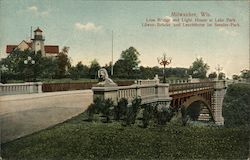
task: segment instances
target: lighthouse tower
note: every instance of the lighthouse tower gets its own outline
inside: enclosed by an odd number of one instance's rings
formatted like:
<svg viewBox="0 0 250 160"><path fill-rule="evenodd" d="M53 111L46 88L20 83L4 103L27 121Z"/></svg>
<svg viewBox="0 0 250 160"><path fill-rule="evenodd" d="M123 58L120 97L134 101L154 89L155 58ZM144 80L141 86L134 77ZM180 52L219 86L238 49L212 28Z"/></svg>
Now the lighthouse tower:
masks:
<svg viewBox="0 0 250 160"><path fill-rule="evenodd" d="M34 38L32 40L32 50L35 51L36 54L38 51L41 51L41 53L44 57L45 56L45 52L44 43L45 40L42 34L43 31L38 27L34 32Z"/></svg>

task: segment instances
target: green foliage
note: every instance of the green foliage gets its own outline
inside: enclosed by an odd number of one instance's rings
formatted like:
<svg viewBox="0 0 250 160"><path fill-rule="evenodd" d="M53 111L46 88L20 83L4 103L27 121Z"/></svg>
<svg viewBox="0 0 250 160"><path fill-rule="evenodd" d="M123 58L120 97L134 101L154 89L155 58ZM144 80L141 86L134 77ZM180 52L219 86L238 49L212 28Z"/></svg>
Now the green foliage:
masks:
<svg viewBox="0 0 250 160"><path fill-rule="evenodd" d="M247 125L250 126L250 97L250 85L248 84L233 84L228 87L223 104L223 115L225 122L225 126L231 127L243 125Z"/></svg>
<svg viewBox="0 0 250 160"><path fill-rule="evenodd" d="M21 51L17 49L18 50L15 50L5 58L0 61L0 64L2 72L2 76L1 76L3 81L6 82L11 79L29 81L34 81L38 78L51 78L55 76L55 72L57 71L57 60L53 58L47 57L42 57L41 53L39 52L36 54L30 50ZM26 60L27 64L24 63Z"/></svg>
<svg viewBox="0 0 250 160"><path fill-rule="evenodd" d="M97 60L95 59L92 61L91 62L89 70L89 75L91 79L96 79L97 77L97 73L98 71L101 67Z"/></svg>
<svg viewBox="0 0 250 160"><path fill-rule="evenodd" d="M139 66L137 65L141 62L140 61L138 57L140 55L138 51L133 47L129 47L131 48L126 49L128 50L122 51L121 55L121 59L127 62L130 67L132 67L131 69L134 67Z"/></svg>
<svg viewBox="0 0 250 160"><path fill-rule="evenodd" d="M150 127L146 129L134 126L128 127L124 127L117 123L91 123L83 121L86 117L86 113L84 113L70 120L56 126L36 133L5 144L1 144L1 155L3 159L25 159L29 160L38 159L59 159L63 160L82 159L141 159L145 160L154 159L247 159L249 152L249 140L250 130L241 128L207 127L182 126L169 123L167 125L160 127Z"/></svg>
<svg viewBox="0 0 250 160"><path fill-rule="evenodd" d="M57 76L60 78L62 78L66 76L66 71L70 68L71 64L70 60L68 56L69 47L64 46L61 52L60 51L57 57L57 63L58 67Z"/></svg>
<svg viewBox="0 0 250 160"><path fill-rule="evenodd" d="M141 102L141 98L137 97L138 98L134 98L132 101L132 105L128 107L126 117L126 125L130 125L135 123L137 115L140 109Z"/></svg>
<svg viewBox="0 0 250 160"><path fill-rule="evenodd" d="M119 121L120 119L126 115L127 106L128 104L128 100L125 98L123 98L119 100L118 104L114 106L114 119Z"/></svg>
<svg viewBox="0 0 250 160"><path fill-rule="evenodd" d="M208 78L213 79L215 79L217 77L217 73L215 72L213 72L209 74L208 77Z"/></svg>
<svg viewBox="0 0 250 160"><path fill-rule="evenodd" d="M69 71L70 75L70 78L76 80L81 79L79 78L84 78L89 77L88 74L89 74L89 70L88 66L82 64L82 62L78 62L76 66L74 66L70 67Z"/></svg>
<svg viewBox="0 0 250 160"><path fill-rule="evenodd" d="M189 71L188 71L190 75L192 75L193 78L199 78L203 79L206 78L206 75L209 68L208 64L205 63L202 58L196 58L196 59L192 64L192 66L190 66Z"/></svg>
<svg viewBox="0 0 250 160"><path fill-rule="evenodd" d="M91 103L88 107L86 111L88 116L88 121L93 121L95 113L96 114L102 113L102 110L103 112L105 106L104 105L104 100L99 97L95 97L97 98L94 98L93 103Z"/></svg>
<svg viewBox="0 0 250 160"><path fill-rule="evenodd" d="M185 126L186 126L188 119L187 110L185 106L181 106L181 110L182 120L182 125Z"/></svg>
<svg viewBox="0 0 250 160"><path fill-rule="evenodd" d="M103 103L105 104L102 105L101 112L103 115L104 116L106 117L106 121L107 123L110 122L112 110L114 109L114 101L113 103L112 99L105 99Z"/></svg>
<svg viewBox="0 0 250 160"><path fill-rule="evenodd" d="M158 107L155 113L155 115L157 122L158 125L166 125L167 121L168 123L174 115L174 110L171 108L166 108L163 104L163 106L159 106L161 107L160 109L158 105Z"/></svg>
<svg viewBox="0 0 250 160"><path fill-rule="evenodd" d="M116 77L123 78L129 78L131 76L133 75L129 75L126 71L125 65L126 66L127 64L125 63L127 62L121 59L120 59L117 61L116 62L114 66L114 74Z"/></svg>
<svg viewBox="0 0 250 160"><path fill-rule="evenodd" d="M96 114L97 110L96 104L92 103L93 104L90 104L86 111L88 115L88 121L93 121L94 117L94 114Z"/></svg>
<svg viewBox="0 0 250 160"><path fill-rule="evenodd" d="M155 113L154 106L149 104L144 104L146 105L142 105L143 111L143 115L142 120L143 124L143 128L147 128L151 119L154 117L154 111Z"/></svg>
<svg viewBox="0 0 250 160"><path fill-rule="evenodd" d="M220 80L224 80L226 77L225 73L221 72L220 71L218 78Z"/></svg>
<svg viewBox="0 0 250 160"><path fill-rule="evenodd" d="M240 77L241 75L241 78L246 79L250 79L250 70L242 70L241 73Z"/></svg>
<svg viewBox="0 0 250 160"><path fill-rule="evenodd" d="M120 74L124 74L124 77L127 77L133 75L134 71L133 72L133 68L138 66L140 62L139 58L138 58L140 54L139 53L134 47L130 47L124 51L122 51L120 59L116 62L114 66L114 71L116 75L117 73L120 78Z"/></svg>
<svg viewBox="0 0 250 160"><path fill-rule="evenodd" d="M240 76L236 75L234 75L232 76L233 80L239 80L240 78Z"/></svg>

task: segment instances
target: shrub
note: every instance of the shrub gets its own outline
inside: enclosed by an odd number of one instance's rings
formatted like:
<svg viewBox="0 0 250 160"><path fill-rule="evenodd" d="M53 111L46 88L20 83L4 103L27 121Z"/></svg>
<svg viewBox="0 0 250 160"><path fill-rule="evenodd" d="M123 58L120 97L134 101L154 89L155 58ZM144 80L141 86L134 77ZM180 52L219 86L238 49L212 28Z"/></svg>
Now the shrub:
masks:
<svg viewBox="0 0 250 160"><path fill-rule="evenodd" d="M250 125L250 84L233 84L228 87L223 104L223 116L225 120L225 126L230 127L238 126L243 125Z"/></svg>
<svg viewBox="0 0 250 160"><path fill-rule="evenodd" d="M93 102L92 105L91 103L87 110L88 118L89 121L93 121L94 115L96 112L96 106Z"/></svg>
<svg viewBox="0 0 250 160"><path fill-rule="evenodd" d="M158 125L164 125L168 122L170 121L174 114L174 110L172 108L168 108L165 106L160 104L160 105L157 106L156 110L155 115L157 122Z"/></svg>
<svg viewBox="0 0 250 160"><path fill-rule="evenodd" d="M147 128L147 125L148 127L150 121L153 117L154 113L154 108L153 106L149 104L146 104L142 106L143 110L143 115L142 120L143 124L143 128Z"/></svg>
<svg viewBox="0 0 250 160"><path fill-rule="evenodd" d="M95 97L97 98L93 98L95 99L93 100L96 108L96 112L97 114L101 112L102 109L104 104L102 103L104 103L102 98L98 97Z"/></svg>
<svg viewBox="0 0 250 160"><path fill-rule="evenodd" d="M181 110L182 120L182 125L185 126L186 126L188 120L187 111L187 110L185 106L181 106Z"/></svg>
<svg viewBox="0 0 250 160"><path fill-rule="evenodd" d="M140 108L141 102L141 98L139 97L140 98L136 98L132 100L132 105L127 107L125 122L126 120L126 125L134 124L138 113Z"/></svg>
<svg viewBox="0 0 250 160"><path fill-rule="evenodd" d="M103 108L102 106L101 113L104 114L102 115L106 117L106 121L107 123L110 122L112 110L114 109L114 101L113 103L112 99L105 99L103 102Z"/></svg>
<svg viewBox="0 0 250 160"><path fill-rule="evenodd" d="M91 103L87 109L88 120L91 121L93 120L94 116L94 114L100 113L101 109L102 109L104 104L103 105L103 101L100 97L96 97L96 99L95 97L93 103Z"/></svg>
<svg viewBox="0 0 250 160"><path fill-rule="evenodd" d="M114 106L114 119L119 121L122 117L126 115L127 106L128 104L128 100L125 98L123 98L119 100L118 104Z"/></svg>

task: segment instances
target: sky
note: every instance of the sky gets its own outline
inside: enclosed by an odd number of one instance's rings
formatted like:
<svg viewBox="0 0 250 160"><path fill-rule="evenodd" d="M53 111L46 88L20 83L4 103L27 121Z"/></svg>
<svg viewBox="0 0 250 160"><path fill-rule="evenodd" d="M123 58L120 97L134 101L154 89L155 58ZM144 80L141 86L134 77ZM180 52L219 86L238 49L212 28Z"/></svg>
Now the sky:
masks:
<svg viewBox="0 0 250 160"><path fill-rule="evenodd" d="M167 67L189 67L196 58L202 57L205 62L210 66L209 72L214 72L218 64L223 67L223 71L229 77L235 74L239 74L241 70L249 68L249 1L180 1L176 2L172 1L108 1L58 0L0 0L0 42L1 52L0 57L6 57L5 49L7 44L18 44L23 40L28 40L30 36L30 28L34 30L38 27L43 30L43 34L45 37L45 45L58 45L61 47L66 46L70 46L69 55L74 65L81 60L83 64L89 65L92 60L96 58L101 65L108 64L112 58L112 30L113 32L113 57L114 61L119 60L121 52L132 46L136 48L140 54L139 58L141 61L140 65L147 66L160 66L157 61L157 57L162 57L163 53L172 58L172 63ZM208 12L213 19L225 18L234 18L240 27L145 27L141 26L147 19L166 18L173 19L172 12L189 13L193 13Z"/></svg>

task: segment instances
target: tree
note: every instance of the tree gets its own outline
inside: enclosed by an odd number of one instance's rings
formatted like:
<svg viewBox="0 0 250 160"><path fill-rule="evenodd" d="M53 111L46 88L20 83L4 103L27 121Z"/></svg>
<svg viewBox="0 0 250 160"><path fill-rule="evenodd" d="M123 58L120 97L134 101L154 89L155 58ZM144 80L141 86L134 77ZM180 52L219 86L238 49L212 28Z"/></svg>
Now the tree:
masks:
<svg viewBox="0 0 250 160"><path fill-rule="evenodd" d="M124 51L122 51L120 59L115 63L114 68L115 74L123 73L124 74L128 76L131 76L134 71L133 72L133 68L138 67L138 66L140 62L139 58L138 58L140 54L139 53L134 47L130 47Z"/></svg>
<svg viewBox="0 0 250 160"><path fill-rule="evenodd" d="M55 78L56 74L58 70L57 59L56 59L52 57L42 57L40 62L38 62L40 66L41 69L40 70L39 78L48 78L50 79Z"/></svg>
<svg viewBox="0 0 250 160"><path fill-rule="evenodd" d="M126 71L125 67L123 67L127 65L125 61L121 59L120 59L117 61L116 62L114 66L114 72L116 77L123 78L128 78L129 76L127 72Z"/></svg>
<svg viewBox="0 0 250 160"><path fill-rule="evenodd" d="M188 71L190 75L192 75L193 78L199 78L203 79L206 78L206 75L209 68L208 64L205 63L202 58L196 58L196 59L192 64L192 66L190 66L189 71Z"/></svg>
<svg viewBox="0 0 250 160"><path fill-rule="evenodd" d="M85 77L87 77L89 73L89 69L88 66L82 64L82 62L79 62L75 65L77 66L73 66L69 69L70 77L73 79L77 79Z"/></svg>
<svg viewBox="0 0 250 160"><path fill-rule="evenodd" d="M250 79L250 70L242 70L241 73L241 78L246 79Z"/></svg>
<svg viewBox="0 0 250 160"><path fill-rule="evenodd" d="M232 78L234 80L239 80L240 78L241 77L237 75L233 75Z"/></svg>
<svg viewBox="0 0 250 160"><path fill-rule="evenodd" d="M60 51L57 57L58 67L58 71L57 76L60 78L65 77L66 73L66 72L69 68L71 65L70 59L68 55L69 47L64 46L61 52Z"/></svg>
<svg viewBox="0 0 250 160"><path fill-rule="evenodd" d="M143 106L142 104L143 111L142 115L143 114L142 120L143 126L143 128L147 128L147 125L148 127L150 121L153 117L154 113L154 106L151 104L144 104Z"/></svg>
<svg viewBox="0 0 250 160"><path fill-rule="evenodd" d="M9 79L22 80L26 80L31 81L36 80L37 77L41 77L41 73L44 69L44 59L41 54L41 52L39 52L36 54L32 51L27 49L27 50L22 51L18 49L16 49L5 58L1 60L1 68L3 68L3 74L2 76L4 81L11 80Z"/></svg>
<svg viewBox="0 0 250 160"><path fill-rule="evenodd" d="M139 97L137 97L133 99L132 102L132 104L129 108L128 106L126 117L126 125L130 125L131 123L133 124L135 123L138 112L139 112L142 99Z"/></svg>
<svg viewBox="0 0 250 160"><path fill-rule="evenodd" d="M217 77L217 73L215 72L213 72L209 74L208 77L208 78L213 79L215 79Z"/></svg>
<svg viewBox="0 0 250 160"><path fill-rule="evenodd" d="M225 126L232 127L236 126L237 127L241 125L248 125L248 129L250 125L250 98L249 100L250 94L250 85L248 84L233 84L229 86L223 102L223 116L225 120Z"/></svg>
<svg viewBox="0 0 250 160"><path fill-rule="evenodd" d="M224 74L226 73L220 72L218 78L220 80L221 80L225 79L226 75Z"/></svg>
<svg viewBox="0 0 250 160"><path fill-rule="evenodd" d="M129 101L125 98L123 98L119 100L118 104L114 106L114 119L119 121L123 116L125 116L127 108L128 102Z"/></svg>
<svg viewBox="0 0 250 160"><path fill-rule="evenodd" d="M95 58L92 62L91 60L90 69L89 67L89 72L90 78L95 79L97 78L97 73L100 68L101 68L100 65L96 59Z"/></svg>
<svg viewBox="0 0 250 160"><path fill-rule="evenodd" d="M106 116L106 121L107 123L110 122L111 116L111 111L113 110L114 106L114 101L113 103L112 99L108 98L109 99L105 99L103 103L105 103L103 105L103 109L102 107L101 113L102 113L105 118Z"/></svg>

